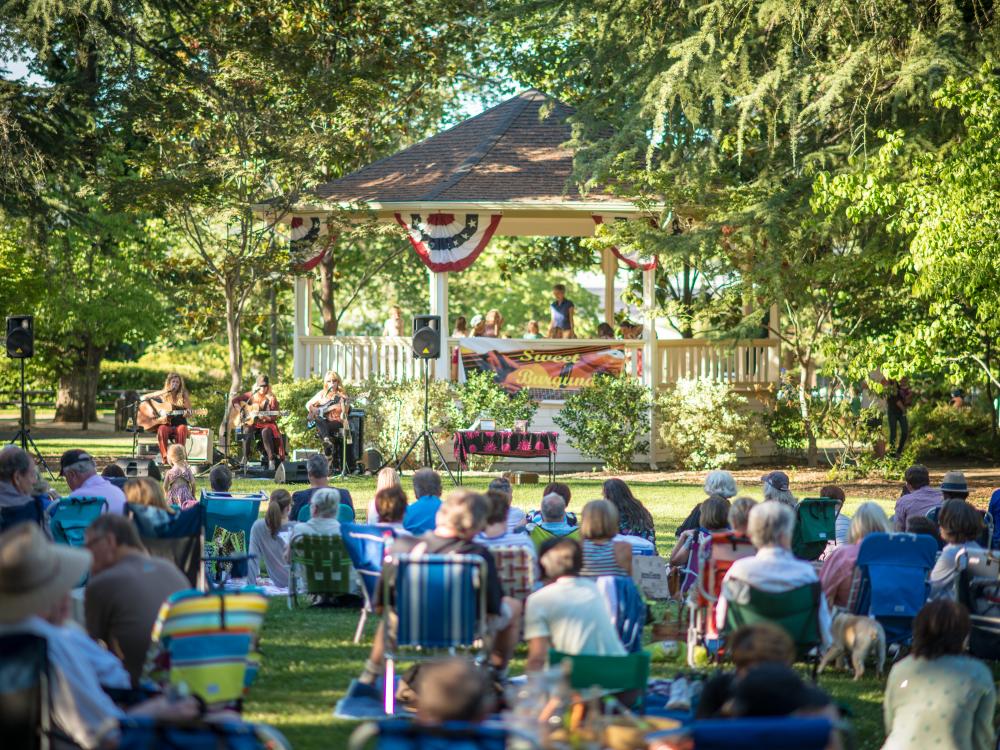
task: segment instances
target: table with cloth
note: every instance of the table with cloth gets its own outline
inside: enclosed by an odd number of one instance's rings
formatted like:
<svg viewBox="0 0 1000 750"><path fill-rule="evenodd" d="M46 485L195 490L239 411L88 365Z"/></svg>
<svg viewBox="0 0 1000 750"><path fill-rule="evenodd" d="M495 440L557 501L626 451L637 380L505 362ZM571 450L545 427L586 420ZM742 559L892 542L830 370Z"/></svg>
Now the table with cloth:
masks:
<svg viewBox="0 0 1000 750"><path fill-rule="evenodd" d="M494 456L504 458L546 458L548 462L548 474L551 482L554 477L554 465L557 448L558 433L553 431L536 432L507 430L459 430L454 433L453 440L454 455L458 463L459 471L459 482L461 482L461 472L468 467L469 457L477 455Z"/></svg>

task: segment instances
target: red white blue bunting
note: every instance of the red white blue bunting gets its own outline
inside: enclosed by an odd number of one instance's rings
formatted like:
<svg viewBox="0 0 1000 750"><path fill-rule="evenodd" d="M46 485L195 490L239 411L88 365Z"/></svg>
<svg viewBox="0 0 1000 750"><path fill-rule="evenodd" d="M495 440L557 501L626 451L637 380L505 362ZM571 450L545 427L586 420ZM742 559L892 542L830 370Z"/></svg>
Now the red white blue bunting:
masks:
<svg viewBox="0 0 1000 750"><path fill-rule="evenodd" d="M622 251L619 247L612 245L610 248L614 254L628 266L631 268L646 271L656 268L658 263L656 256L645 252L637 248L627 252ZM605 223L606 220L617 221L626 221L627 217L619 217L599 215L592 215L594 222L599 225Z"/></svg>
<svg viewBox="0 0 1000 750"><path fill-rule="evenodd" d="M286 237L289 243L290 255L297 270L301 272L308 271L316 267L323 259L334 237L329 234L329 228L327 223L322 217L313 215L289 215L282 218L277 227ZM326 241L320 242L324 237Z"/></svg>
<svg viewBox="0 0 1000 750"><path fill-rule="evenodd" d="M405 220L401 214L395 213L396 221L406 229L412 246L425 265L434 272L452 272L465 270L474 262L495 234L501 218L499 214L492 215L472 213L460 214L435 213L427 215L411 214Z"/></svg>

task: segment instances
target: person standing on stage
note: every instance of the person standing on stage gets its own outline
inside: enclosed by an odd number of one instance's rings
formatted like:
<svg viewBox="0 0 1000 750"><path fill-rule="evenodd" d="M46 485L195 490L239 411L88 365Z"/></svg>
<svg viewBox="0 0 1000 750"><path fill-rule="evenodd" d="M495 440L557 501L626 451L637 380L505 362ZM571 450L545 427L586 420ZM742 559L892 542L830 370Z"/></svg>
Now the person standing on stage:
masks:
<svg viewBox="0 0 1000 750"><path fill-rule="evenodd" d="M575 338L575 323L574 318L575 306L573 302L567 298L565 285L557 284L552 287L553 300L550 304L551 321L548 331L548 338Z"/></svg>
<svg viewBox="0 0 1000 750"><path fill-rule="evenodd" d="M243 461L248 462L258 434L261 436L268 467L275 469L285 460L285 448L277 422L277 415L261 416L261 412L280 412L279 403L271 388L268 376L261 374L257 378L251 391L241 394L232 400L233 406L247 405L246 417L251 421L244 425L243 440Z"/></svg>
<svg viewBox="0 0 1000 750"><path fill-rule="evenodd" d="M338 428L343 428L348 414L348 398L340 377L336 372L331 370L325 374L323 388L318 392L307 402L306 407L310 420L314 421L323 445L324 451L329 457L339 459L339 454L334 453L332 436L337 432Z"/></svg>
<svg viewBox="0 0 1000 750"><path fill-rule="evenodd" d="M170 444L175 443L185 447L189 432L187 419L192 413L190 396L182 378L178 373L168 373L163 388L160 392L152 394L149 398L153 403L154 408L160 415L179 410L182 414L164 417L165 423L159 425L156 430L161 459L161 463L167 463L167 451Z"/></svg>
<svg viewBox="0 0 1000 750"><path fill-rule="evenodd" d="M383 336L388 337L399 337L404 335L404 323L402 313L402 309L398 306L392 306L389 310L389 316L383 326Z"/></svg>

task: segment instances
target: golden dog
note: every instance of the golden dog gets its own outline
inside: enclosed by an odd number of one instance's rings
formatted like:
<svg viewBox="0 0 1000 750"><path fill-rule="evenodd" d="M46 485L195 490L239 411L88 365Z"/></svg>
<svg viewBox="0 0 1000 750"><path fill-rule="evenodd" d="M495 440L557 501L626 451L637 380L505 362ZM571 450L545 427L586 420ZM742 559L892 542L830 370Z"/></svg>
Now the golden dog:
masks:
<svg viewBox="0 0 1000 750"><path fill-rule="evenodd" d="M855 681L860 679L865 670L865 663L875 647L876 672L880 677L883 673L886 654L886 639L883 627L874 618L843 613L838 615L832 620L831 631L833 643L824 655L819 666L819 673L832 661L837 660L842 667L846 669L846 658L849 653Z"/></svg>

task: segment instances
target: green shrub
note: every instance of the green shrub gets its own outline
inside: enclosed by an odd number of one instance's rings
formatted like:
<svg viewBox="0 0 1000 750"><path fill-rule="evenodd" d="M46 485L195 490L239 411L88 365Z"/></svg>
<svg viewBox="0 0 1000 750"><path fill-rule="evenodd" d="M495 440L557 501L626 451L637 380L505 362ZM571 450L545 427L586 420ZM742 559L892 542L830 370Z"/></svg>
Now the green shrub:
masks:
<svg viewBox="0 0 1000 750"><path fill-rule="evenodd" d="M561 411L554 416L554 421L568 437L569 444L582 453L601 459L609 471L625 471L630 467L635 454L648 451L650 391L637 380L631 378L600 375L595 377L593 383L567 398Z"/></svg>
<svg viewBox="0 0 1000 750"><path fill-rule="evenodd" d="M783 375L777 389L773 404L764 413L763 422L769 436L779 450L790 453L805 451L807 445L805 428L798 399L797 388L787 375Z"/></svg>
<svg viewBox="0 0 1000 750"><path fill-rule="evenodd" d="M525 420L530 423L538 409L538 403L532 400L527 389L523 389L512 395L498 384L491 373L475 371L468 373L466 382L458 385L455 391L457 399L453 403L452 422L459 427L468 427L480 416L493 419L498 429L512 429L516 420ZM470 467L476 470L490 470L500 460L498 456L470 456Z"/></svg>
<svg viewBox="0 0 1000 750"><path fill-rule="evenodd" d="M991 426L992 414L970 407L956 408L944 403L932 404L919 404L909 410L910 439L913 444L918 460L958 458L983 460L997 457L998 451Z"/></svg>
<svg viewBox="0 0 1000 750"><path fill-rule="evenodd" d="M689 470L707 470L732 466L736 463L738 451L749 452L754 441L764 435L759 419L750 411L748 399L730 390L727 384L708 379L680 379L670 388L660 393L656 401L659 417L659 436L672 455L672 460L678 467Z"/></svg>

